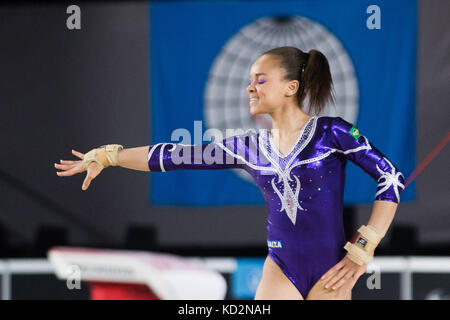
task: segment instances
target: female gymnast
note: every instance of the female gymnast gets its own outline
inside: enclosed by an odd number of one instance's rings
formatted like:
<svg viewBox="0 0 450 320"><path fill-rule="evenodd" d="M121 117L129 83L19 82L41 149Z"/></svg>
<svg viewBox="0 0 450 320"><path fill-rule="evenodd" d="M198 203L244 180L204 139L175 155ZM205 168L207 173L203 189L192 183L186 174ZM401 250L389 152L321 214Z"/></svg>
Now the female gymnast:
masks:
<svg viewBox="0 0 450 320"><path fill-rule="evenodd" d="M115 144L98 147L84 154L72 149L73 154L82 160L70 161L61 160L61 164L55 164L58 176L68 176L87 171L81 190L87 190L92 180L107 166L117 166L137 170L162 172L179 169L215 169L238 168L246 170L255 180L267 203L268 254L264 264L262 277L256 291L255 299L328 299L351 300L351 291L359 277L365 273L368 262L373 258L374 250L387 231L394 217L404 186L404 176L354 125L339 117L319 116L328 101L334 102L332 79L327 58L320 52L312 49L307 53L293 47L280 47L265 52L252 64L250 71L250 82L247 88L249 99L249 112L253 115L267 113L272 117L272 130L249 131L203 145L190 145L175 143L162 143L141 147L125 149L120 145ZM361 168L377 182L377 189L370 219L346 242L343 226L343 199L346 165L348 159ZM309 107L308 113L303 110L305 106Z"/></svg>

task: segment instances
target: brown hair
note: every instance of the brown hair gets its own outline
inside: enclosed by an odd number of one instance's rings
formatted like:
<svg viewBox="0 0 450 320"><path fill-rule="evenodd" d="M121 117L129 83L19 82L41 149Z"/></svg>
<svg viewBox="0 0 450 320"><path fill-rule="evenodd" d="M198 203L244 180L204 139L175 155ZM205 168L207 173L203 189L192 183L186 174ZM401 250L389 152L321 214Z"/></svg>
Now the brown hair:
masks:
<svg viewBox="0 0 450 320"><path fill-rule="evenodd" d="M328 101L334 104L335 100L334 96L332 78L328 62L325 56L319 51L313 49L306 53L295 47L290 47L286 46L272 49L263 53L262 55L269 54L274 55L280 59L280 66L286 71L284 79L289 81L292 80L298 80L300 84L297 94L298 107L302 108L305 99L308 95L309 101L309 113L312 108L318 116L323 110Z"/></svg>

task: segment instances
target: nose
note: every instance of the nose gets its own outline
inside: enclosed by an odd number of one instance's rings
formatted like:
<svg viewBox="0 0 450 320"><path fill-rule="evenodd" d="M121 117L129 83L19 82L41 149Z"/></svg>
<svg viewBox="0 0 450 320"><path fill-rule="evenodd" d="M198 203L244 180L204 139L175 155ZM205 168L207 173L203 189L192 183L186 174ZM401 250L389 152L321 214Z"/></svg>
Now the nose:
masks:
<svg viewBox="0 0 450 320"><path fill-rule="evenodd" d="M254 83L250 83L247 88L248 93L255 92L255 88L253 84Z"/></svg>

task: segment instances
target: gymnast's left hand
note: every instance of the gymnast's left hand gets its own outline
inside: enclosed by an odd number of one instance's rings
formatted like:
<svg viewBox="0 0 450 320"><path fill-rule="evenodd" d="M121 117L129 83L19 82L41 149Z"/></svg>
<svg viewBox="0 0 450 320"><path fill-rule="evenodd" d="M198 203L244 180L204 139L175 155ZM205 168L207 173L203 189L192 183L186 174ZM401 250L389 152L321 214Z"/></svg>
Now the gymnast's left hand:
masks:
<svg viewBox="0 0 450 320"><path fill-rule="evenodd" d="M329 289L336 290L340 287L345 284L347 292L351 290L360 276L365 273L367 267L367 263L361 266L357 264L345 256L342 260L324 274L321 279L325 280L325 288Z"/></svg>

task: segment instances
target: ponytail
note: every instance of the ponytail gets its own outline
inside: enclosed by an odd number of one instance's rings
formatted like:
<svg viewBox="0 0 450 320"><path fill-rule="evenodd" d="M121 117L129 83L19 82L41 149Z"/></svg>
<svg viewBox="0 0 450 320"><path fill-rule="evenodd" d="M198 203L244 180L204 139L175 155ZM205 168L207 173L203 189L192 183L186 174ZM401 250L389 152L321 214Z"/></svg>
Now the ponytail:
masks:
<svg viewBox="0 0 450 320"><path fill-rule="evenodd" d="M329 102L334 104L335 101L333 91L332 77L327 59L320 51L312 49L308 52L306 62L306 67L303 63L304 68L301 73L301 87L298 93L299 104L301 105L307 96L309 100L309 111L314 110L316 114L320 114L325 107L325 105Z"/></svg>

